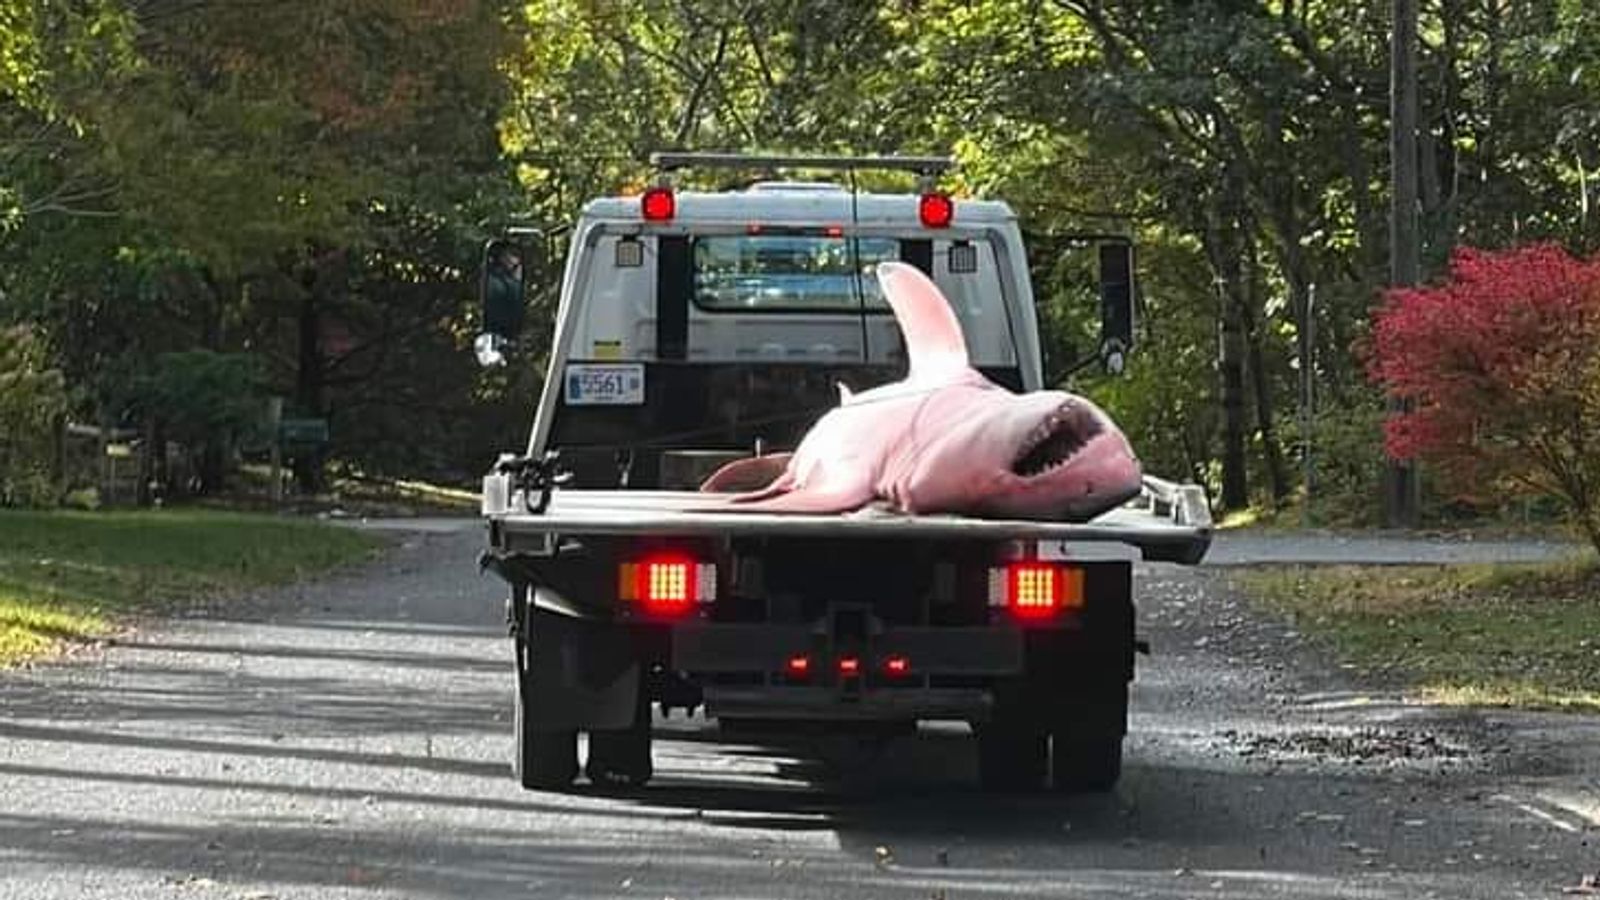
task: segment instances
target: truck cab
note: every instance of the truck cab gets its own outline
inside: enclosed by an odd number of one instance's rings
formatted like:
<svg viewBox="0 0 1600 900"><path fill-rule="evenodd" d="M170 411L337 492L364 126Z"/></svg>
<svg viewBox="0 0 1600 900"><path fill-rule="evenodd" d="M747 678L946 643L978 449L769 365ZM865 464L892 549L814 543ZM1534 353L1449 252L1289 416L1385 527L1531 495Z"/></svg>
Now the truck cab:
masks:
<svg viewBox="0 0 1600 900"><path fill-rule="evenodd" d="M920 720L967 721L978 735L984 782L993 787L1038 787L1050 780L1061 789L1106 788L1118 777L1134 648L1131 558L1198 558L1210 536L1202 497L1178 487L1093 524L995 522L958 517L748 516L716 512L695 489L712 470L731 460L791 449L846 388L860 391L904 376L905 344L872 273L880 261L903 261L930 275L955 308L973 365L993 381L1019 393L1044 388L1040 339L1022 232L1015 213L1002 202L952 197L933 188L949 161L936 158L794 158L672 154L655 158L664 180L639 194L588 202L570 235L546 377L525 452L503 456L483 485L491 545L483 564L507 580L518 679L515 769L526 788L562 788L577 776L575 735L588 731L590 780L641 785L649 777L651 708L702 707L725 728L751 732L822 730L889 735L914 732ZM895 169L917 177L915 191L874 194L831 182L766 180L725 191L676 190L669 176L689 168ZM1115 369L1132 341L1131 247L1124 238L1088 235L1101 256L1102 362ZM480 355L491 362L529 358L514 332L480 338ZM489 267L508 247L499 241L486 250L485 304L495 300Z"/></svg>

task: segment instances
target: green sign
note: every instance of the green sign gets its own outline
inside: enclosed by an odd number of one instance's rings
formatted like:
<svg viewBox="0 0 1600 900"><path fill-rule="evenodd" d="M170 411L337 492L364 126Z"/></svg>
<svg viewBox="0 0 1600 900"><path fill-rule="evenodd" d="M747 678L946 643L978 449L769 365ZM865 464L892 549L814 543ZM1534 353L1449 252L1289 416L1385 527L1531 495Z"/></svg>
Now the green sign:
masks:
<svg viewBox="0 0 1600 900"><path fill-rule="evenodd" d="M296 445L321 445L329 443L330 435L328 420L324 418L314 419L283 419L279 427L279 440L281 444Z"/></svg>

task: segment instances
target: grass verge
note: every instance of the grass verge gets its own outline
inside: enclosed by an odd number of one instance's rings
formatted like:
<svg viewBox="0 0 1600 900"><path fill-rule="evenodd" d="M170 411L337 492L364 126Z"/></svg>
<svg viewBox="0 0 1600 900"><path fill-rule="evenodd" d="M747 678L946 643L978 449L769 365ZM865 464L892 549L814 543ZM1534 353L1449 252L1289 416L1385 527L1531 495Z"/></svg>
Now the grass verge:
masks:
<svg viewBox="0 0 1600 900"><path fill-rule="evenodd" d="M276 517L200 510L93 513L0 511L0 668L46 652L61 642L94 638L111 632L119 616L156 609L163 603L289 581L370 555L380 544L379 538L349 529Z"/></svg>
<svg viewBox="0 0 1600 900"><path fill-rule="evenodd" d="M1454 705L1482 705L1600 712L1600 562L1588 561L1527 565L1420 567L1292 567L1256 569L1237 576L1246 593L1366 672L1400 676L1430 701Z"/></svg>

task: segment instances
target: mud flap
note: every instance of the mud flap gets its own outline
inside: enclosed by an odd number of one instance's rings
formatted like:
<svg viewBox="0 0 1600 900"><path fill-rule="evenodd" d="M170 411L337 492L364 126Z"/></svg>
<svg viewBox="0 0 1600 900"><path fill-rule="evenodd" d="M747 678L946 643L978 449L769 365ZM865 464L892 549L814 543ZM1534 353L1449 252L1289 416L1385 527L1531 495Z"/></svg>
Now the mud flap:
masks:
<svg viewBox="0 0 1600 900"><path fill-rule="evenodd" d="M635 720L641 681L640 666L629 630L611 623L578 619L534 608L530 610L529 622L532 645L527 676L532 696L538 697L538 730L608 730L628 728Z"/></svg>

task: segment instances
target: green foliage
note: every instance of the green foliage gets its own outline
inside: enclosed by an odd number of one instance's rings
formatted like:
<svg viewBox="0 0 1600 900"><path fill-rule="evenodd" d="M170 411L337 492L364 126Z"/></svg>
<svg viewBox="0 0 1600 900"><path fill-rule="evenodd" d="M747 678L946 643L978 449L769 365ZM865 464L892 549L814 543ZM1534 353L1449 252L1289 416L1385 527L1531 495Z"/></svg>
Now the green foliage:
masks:
<svg viewBox="0 0 1600 900"><path fill-rule="evenodd" d="M61 372L49 367L46 350L33 330L23 327L0 327L0 506L37 506L54 504L60 491L53 467L58 430L68 405L68 398Z"/></svg>
<svg viewBox="0 0 1600 900"><path fill-rule="evenodd" d="M140 381L136 401L143 413L163 422L168 438L197 447L232 446L242 441L260 442L265 406L264 386L259 361L250 355L222 353L206 350L193 350L162 354L156 358L153 370Z"/></svg>
<svg viewBox="0 0 1600 900"><path fill-rule="evenodd" d="M1384 408L1375 393L1354 396L1350 402L1319 409L1313 418L1309 434L1313 482L1308 503L1311 522L1320 525L1367 526L1379 524L1380 510L1373 501L1380 494L1384 460L1381 443ZM1287 437L1303 453L1302 421L1296 418Z"/></svg>
<svg viewBox="0 0 1600 900"><path fill-rule="evenodd" d="M1133 236L1139 249L1140 346L1122 380L1084 372L1076 381L1124 423L1151 471L1220 483L1223 469L1278 492L1298 444L1296 367L1316 358L1318 503L1334 518L1359 517L1376 493L1371 403L1353 352L1386 269L1388 3L1135 0L985 0L620 3L613 0L305 0L253 5L102 0L0 0L0 322L37 322L65 379L83 392L76 415L138 428L155 409L128 390L171 352L252 353L265 390L288 398L292 412L333 422L333 455L366 472L465 480L524 430L539 366L481 374L466 352L477 314L471 307L480 241L516 211L547 227L567 222L587 198L641 183L649 151L669 148L865 152L955 152L964 167L946 187L1011 200L1029 232L1109 231ZM1458 240L1491 246L1537 234L1586 250L1597 245L1593 177L1600 164L1600 12L1569 0L1424 4L1420 63L1425 257L1436 272ZM1031 259L1052 377L1091 352L1098 329L1085 254L1039 242ZM526 345L547 347L555 304L546 291L529 308ZM697 177L703 186L734 187L753 173ZM887 175L861 184L904 190L910 183Z"/></svg>

